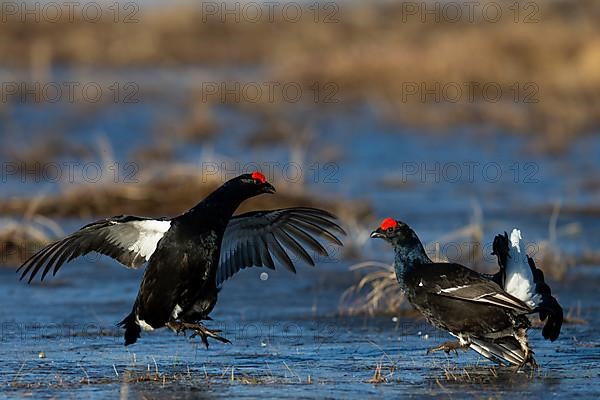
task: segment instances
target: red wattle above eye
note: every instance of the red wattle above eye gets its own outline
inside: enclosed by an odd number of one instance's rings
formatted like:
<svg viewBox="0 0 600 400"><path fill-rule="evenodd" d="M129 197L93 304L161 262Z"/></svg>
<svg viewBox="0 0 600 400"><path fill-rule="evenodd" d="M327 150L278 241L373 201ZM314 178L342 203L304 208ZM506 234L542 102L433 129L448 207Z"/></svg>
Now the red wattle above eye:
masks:
<svg viewBox="0 0 600 400"><path fill-rule="evenodd" d="M266 184L266 178L261 172L257 171L254 171L251 176L252 178L257 180L264 184L265 182Z"/></svg>
<svg viewBox="0 0 600 400"><path fill-rule="evenodd" d="M394 219L390 218L387 218L383 220L380 226L382 230L385 230L389 228L395 228L399 225L398 224Z"/></svg>

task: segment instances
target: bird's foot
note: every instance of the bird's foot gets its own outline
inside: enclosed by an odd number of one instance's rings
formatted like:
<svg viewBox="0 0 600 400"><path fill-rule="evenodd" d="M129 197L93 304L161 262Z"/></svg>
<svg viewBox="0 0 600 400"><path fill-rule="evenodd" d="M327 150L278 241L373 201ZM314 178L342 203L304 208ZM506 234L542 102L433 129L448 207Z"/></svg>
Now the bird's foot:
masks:
<svg viewBox="0 0 600 400"><path fill-rule="evenodd" d="M529 358L519 364L513 365L509 368L514 372L512 373L517 373L522 371L526 368L525 367L529 366L529 371L536 371L539 367L539 366L533 357L529 357Z"/></svg>
<svg viewBox="0 0 600 400"><path fill-rule="evenodd" d="M427 350L427 354L430 354L441 350L445 351L448 355L452 350L456 354L458 354L457 350L460 349L464 349L468 348L468 345L461 344L459 341L448 341L438 346L430 348Z"/></svg>
<svg viewBox="0 0 600 400"><path fill-rule="evenodd" d="M538 369L539 367L533 356L533 352L529 351L531 352L527 353L525 361L524 361L516 367L515 372L518 372L522 370L525 366L529 365L530 369L534 371Z"/></svg>
<svg viewBox="0 0 600 400"><path fill-rule="evenodd" d="M199 336L206 347L208 349L209 346L208 339L210 337L219 341L223 343L232 343L229 340L217 334L222 330L210 330L201 324L199 323L192 323L184 322L172 321L167 324L167 326L178 334L182 332L185 334L185 331L190 330L194 332L190 337L190 339Z"/></svg>

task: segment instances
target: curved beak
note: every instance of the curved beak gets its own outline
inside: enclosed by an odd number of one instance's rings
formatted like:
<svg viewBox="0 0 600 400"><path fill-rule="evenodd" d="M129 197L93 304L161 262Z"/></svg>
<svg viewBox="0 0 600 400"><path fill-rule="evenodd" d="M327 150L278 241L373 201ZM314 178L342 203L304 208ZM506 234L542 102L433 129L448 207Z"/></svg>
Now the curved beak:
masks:
<svg viewBox="0 0 600 400"><path fill-rule="evenodd" d="M379 228L377 229L371 233L370 237L373 238L384 238L386 237L384 233L381 229L382 228Z"/></svg>
<svg viewBox="0 0 600 400"><path fill-rule="evenodd" d="M265 186L264 189L266 193L272 194L276 192L276 191L275 187L270 184L271 183L265 182Z"/></svg>

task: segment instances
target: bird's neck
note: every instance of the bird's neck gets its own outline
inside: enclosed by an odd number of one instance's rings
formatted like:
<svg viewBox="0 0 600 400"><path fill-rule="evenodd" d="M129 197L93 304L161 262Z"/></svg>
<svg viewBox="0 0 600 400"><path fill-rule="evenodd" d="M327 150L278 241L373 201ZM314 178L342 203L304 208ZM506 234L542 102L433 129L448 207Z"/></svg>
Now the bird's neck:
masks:
<svg viewBox="0 0 600 400"><path fill-rule="evenodd" d="M200 219L205 222L208 219L218 223L225 229L231 217L242 202L249 197L241 195L234 188L223 185L212 193L191 209L185 213L186 217L193 219Z"/></svg>
<svg viewBox="0 0 600 400"><path fill-rule="evenodd" d="M397 279L402 291L405 292L407 288L406 283L407 274L413 271L420 264L425 264L433 262L427 255L421 242L417 240L418 241L409 247L398 245L394 246L395 250L395 257L394 266Z"/></svg>

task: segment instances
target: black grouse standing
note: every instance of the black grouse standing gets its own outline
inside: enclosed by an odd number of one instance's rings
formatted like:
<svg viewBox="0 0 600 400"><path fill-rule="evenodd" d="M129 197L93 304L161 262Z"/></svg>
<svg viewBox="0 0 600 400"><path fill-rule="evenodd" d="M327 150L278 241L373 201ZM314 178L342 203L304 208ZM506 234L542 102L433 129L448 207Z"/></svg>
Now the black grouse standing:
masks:
<svg viewBox="0 0 600 400"><path fill-rule="evenodd" d="M239 270L250 266L263 266L274 269L275 265L272 255L294 273L295 268L288 251L313 266L314 262L305 247L325 256L329 255L317 238L323 239L327 242L343 245L334 233L344 234L344 230L335 223L335 217L326 211L312 208L292 208L253 212L232 216L243 200L265 193L274 193L275 189L260 172L242 175L228 181L190 210L176 217L155 219L132 216L120 216L93 222L61 240L49 245L35 254L20 267L22 279L29 274L29 283L40 270L42 281L51 269L54 275L63 264L81 255L96 252L112 257L127 267L137 268L148 262L132 312L119 325L125 327L125 346L136 342L142 329L151 330L167 326L176 332L191 330L208 346L207 336L225 342L229 341L203 326L200 321L210 319L209 315L216 303L220 285Z"/></svg>
<svg viewBox="0 0 600 400"><path fill-rule="evenodd" d="M515 279L516 286L522 288L524 283L514 268L507 267L506 257L501 265L501 271L495 276L487 276L455 263L434 263L427 255L421 242L413 230L404 223L387 217L380 227L371 234L371 238L381 238L391 243L395 251L395 272L402 291L407 295L409 302L418 309L431 324L452 334L459 341L447 342L428 351L443 350L447 352L461 348L471 348L489 359L504 364L522 366L528 363L535 366L532 352L528 344L527 330L530 326L528 315L538 312L543 319L548 318L543 336L553 340L558 337L562 320L562 310L554 298L550 299L550 292L542 279L531 283L530 298L521 299L503 289L510 278ZM509 254L509 249L502 245L502 254ZM536 297L545 297L545 302L532 299ZM501 249L498 241L496 254Z"/></svg>

